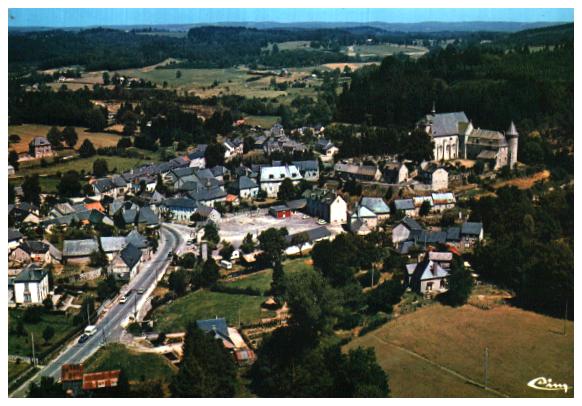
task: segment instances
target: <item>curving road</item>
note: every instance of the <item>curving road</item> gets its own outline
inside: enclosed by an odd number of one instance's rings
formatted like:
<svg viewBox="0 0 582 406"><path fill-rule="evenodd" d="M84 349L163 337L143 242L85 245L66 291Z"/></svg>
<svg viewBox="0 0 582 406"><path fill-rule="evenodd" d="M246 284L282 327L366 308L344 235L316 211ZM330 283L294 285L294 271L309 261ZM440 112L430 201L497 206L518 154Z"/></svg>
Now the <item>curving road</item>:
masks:
<svg viewBox="0 0 582 406"><path fill-rule="evenodd" d="M180 251L185 244L184 239L172 224L163 224L160 230L159 246L156 253L143 265L141 270L126 287L125 291L132 290L133 292L125 304L118 303L118 298L115 299L113 304L104 315L96 322L97 332L84 343L79 345L76 341L64 348L62 352L45 366L34 376L11 394L11 397L25 397L30 383L34 381L39 382L41 376L49 376L59 380L62 364L80 363L87 359L105 343L118 340L123 332L123 324L133 315L135 310L141 308L155 287L158 280L162 277L170 262L169 253ZM142 296L136 293L140 288L146 292Z"/></svg>

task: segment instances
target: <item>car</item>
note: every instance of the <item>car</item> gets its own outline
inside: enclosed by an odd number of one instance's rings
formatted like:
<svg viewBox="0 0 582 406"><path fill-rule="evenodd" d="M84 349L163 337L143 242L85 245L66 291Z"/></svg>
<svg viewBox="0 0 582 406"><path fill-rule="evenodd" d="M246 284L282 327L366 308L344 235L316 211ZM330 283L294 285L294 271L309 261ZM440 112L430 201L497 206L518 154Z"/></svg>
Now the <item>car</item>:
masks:
<svg viewBox="0 0 582 406"><path fill-rule="evenodd" d="M317 222L317 224L322 225L323 225L327 224L327 221L323 219L318 219Z"/></svg>
<svg viewBox="0 0 582 406"><path fill-rule="evenodd" d="M85 335L90 336L94 335L97 331L97 326L93 325L89 325L85 327L84 332Z"/></svg>
<svg viewBox="0 0 582 406"><path fill-rule="evenodd" d="M145 289L141 288L137 290L137 294L140 295L144 294L145 293Z"/></svg>
<svg viewBox="0 0 582 406"><path fill-rule="evenodd" d="M311 217L308 215L304 215L303 214L302 219L308 219Z"/></svg>
<svg viewBox="0 0 582 406"><path fill-rule="evenodd" d="M86 334L82 334L79 338L78 343L81 344L85 343L89 338L90 336Z"/></svg>
<svg viewBox="0 0 582 406"><path fill-rule="evenodd" d="M232 269L233 264L232 263L232 262L224 260L221 260L220 262L220 266L228 270Z"/></svg>
<svg viewBox="0 0 582 406"><path fill-rule="evenodd" d="M122 296L119 300L119 303L122 304L126 303L127 302L127 298L126 296Z"/></svg>
<svg viewBox="0 0 582 406"><path fill-rule="evenodd" d="M173 259L173 254L174 256L173 252L169 252L167 257L171 259L172 257Z"/></svg>

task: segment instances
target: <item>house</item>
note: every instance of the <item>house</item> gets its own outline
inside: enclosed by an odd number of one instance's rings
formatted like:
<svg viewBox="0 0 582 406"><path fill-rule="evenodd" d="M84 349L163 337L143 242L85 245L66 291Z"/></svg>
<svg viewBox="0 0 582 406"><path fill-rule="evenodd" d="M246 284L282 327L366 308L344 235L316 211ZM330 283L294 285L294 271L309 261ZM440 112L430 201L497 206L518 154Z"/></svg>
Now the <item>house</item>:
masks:
<svg viewBox="0 0 582 406"><path fill-rule="evenodd" d="M171 198L163 201L160 207L161 210L166 213L170 213L172 217L172 221L185 224L190 223L190 219L192 215L196 212L197 207L197 203L193 199L187 198Z"/></svg>
<svg viewBox="0 0 582 406"><path fill-rule="evenodd" d="M292 214L291 210L288 206L284 205L277 205L275 206L271 206L269 209L269 214L278 219L289 218Z"/></svg>
<svg viewBox="0 0 582 406"><path fill-rule="evenodd" d="M443 168L438 168L434 166L430 165L425 170L421 171L420 177L422 182L430 187L430 190L437 191L443 191L448 189L448 172Z"/></svg>
<svg viewBox="0 0 582 406"><path fill-rule="evenodd" d="M356 207L354 211L350 217L350 231L351 231L359 235L366 235L378 226L378 216L372 211L365 206L360 205Z"/></svg>
<svg viewBox="0 0 582 406"><path fill-rule="evenodd" d="M331 239L332 235L330 231L324 226L322 226L301 232L285 236L287 244L289 244L285 251L285 255L295 255L299 254L301 255L307 251L311 250L317 242Z"/></svg>
<svg viewBox="0 0 582 406"><path fill-rule="evenodd" d="M100 237L100 245L102 250L106 255L109 261L112 261L115 256L119 252L124 248L127 243L126 241L126 237L118 236L113 236L109 237Z"/></svg>
<svg viewBox="0 0 582 406"><path fill-rule="evenodd" d="M455 208L456 200L454 194L450 192L445 193L432 193L431 195L432 199L433 211L439 213L440 213L446 210Z"/></svg>
<svg viewBox="0 0 582 406"><path fill-rule="evenodd" d="M199 204L195 213L203 219L211 221L215 223L219 223L218 222L221 218L221 214L217 210L212 207L207 206L203 204Z"/></svg>
<svg viewBox="0 0 582 406"><path fill-rule="evenodd" d="M405 216L410 217L414 217L418 214L417 213L416 207L413 199L398 199L393 201L393 203L395 211L401 211Z"/></svg>
<svg viewBox="0 0 582 406"><path fill-rule="evenodd" d="M447 281L449 273L436 262L427 259L417 264L411 264L407 265L407 274L408 278L407 283L410 288L415 292L421 294L428 294L441 293L447 291Z"/></svg>
<svg viewBox="0 0 582 406"><path fill-rule="evenodd" d="M223 145L225 148L225 153L224 157L226 161L234 157L238 156L243 155L243 143L238 143L234 141L228 140L223 143Z"/></svg>
<svg viewBox="0 0 582 406"><path fill-rule="evenodd" d="M330 141L326 139L322 138L317 141L316 146L315 145L317 151L321 153L320 159L324 164L328 165L333 164L334 157L340 150Z"/></svg>
<svg viewBox="0 0 582 406"><path fill-rule="evenodd" d="M308 160L304 161L294 161L291 163L298 168L300 173L306 181L315 182L319 181L319 164L317 160Z"/></svg>
<svg viewBox="0 0 582 406"><path fill-rule="evenodd" d="M241 176L232 184L231 188L232 192L238 195L242 199L252 199L256 198L259 191L259 185L253 180L247 176Z"/></svg>
<svg viewBox="0 0 582 406"><path fill-rule="evenodd" d="M301 179L303 179L297 167L293 165L287 165L285 166L276 166L262 167L260 171L260 188L267 193L267 197L277 197L281 183L287 178L291 179L294 185L297 185Z"/></svg>
<svg viewBox="0 0 582 406"><path fill-rule="evenodd" d="M306 205L305 210L309 215L323 219L331 224L343 224L347 223L347 202L337 193L323 189L314 189L312 190L308 190L303 193L303 196L306 200Z"/></svg>
<svg viewBox="0 0 582 406"><path fill-rule="evenodd" d="M98 179L93 182L93 190L95 196L108 196L114 199L125 195L129 190L130 185L121 175L116 175L111 178L104 178Z"/></svg>
<svg viewBox="0 0 582 406"><path fill-rule="evenodd" d="M346 180L379 181L382 175L380 171L377 166L373 165L362 165L350 164L338 162L334 165L334 170L339 178Z"/></svg>
<svg viewBox="0 0 582 406"><path fill-rule="evenodd" d="M482 241L484 236L483 224L479 222L464 222L461 227L461 243L463 248L472 248L478 243Z"/></svg>
<svg viewBox="0 0 582 406"><path fill-rule="evenodd" d="M196 326L206 334L212 334L215 339L221 340L224 347L231 352L236 362L240 364L249 364L255 361L255 353L249 348L240 334L235 328L228 327L224 318L217 318L213 319L203 320L196 320Z"/></svg>
<svg viewBox="0 0 582 406"><path fill-rule="evenodd" d="M422 226L415 220L409 217L404 217L399 223L398 225L393 228L392 233L392 241L395 247L397 247L402 243L406 241L410 240L411 234L419 232L422 230Z"/></svg>
<svg viewBox="0 0 582 406"><path fill-rule="evenodd" d="M109 266L109 272L114 275L117 280L122 280L127 281L132 280L135 275L139 272L139 267L142 257L142 253L140 249L129 243L114 257Z"/></svg>
<svg viewBox="0 0 582 406"><path fill-rule="evenodd" d="M225 202L227 194L223 187L219 186L214 186L208 188L202 187L195 191L190 191L186 195L198 203L202 203L213 208L216 202Z"/></svg>
<svg viewBox="0 0 582 406"><path fill-rule="evenodd" d="M50 263L51 259L49 249L49 244L45 243L41 241L35 241L29 240L22 243L19 248L23 250L28 253L29 257L32 262L44 264L45 263Z"/></svg>
<svg viewBox="0 0 582 406"><path fill-rule="evenodd" d="M446 270L450 269L453 258L453 253L448 251L444 252L434 251L429 251L426 256L430 260L437 264Z"/></svg>
<svg viewBox="0 0 582 406"><path fill-rule="evenodd" d="M32 157L37 158L49 157L53 156L53 153L51 143L44 137L34 137L29 144L29 153Z"/></svg>
<svg viewBox="0 0 582 406"><path fill-rule="evenodd" d="M207 145L203 144L199 144L194 151L188 154L189 163L189 167L196 168L205 168L206 166L205 152L206 152Z"/></svg>
<svg viewBox="0 0 582 406"><path fill-rule="evenodd" d="M429 206L429 211L433 211L433 203L432 196L416 196L412 198L415 208L415 216L419 216L420 214L420 210L425 202L427 202Z"/></svg>
<svg viewBox="0 0 582 406"><path fill-rule="evenodd" d="M136 230L134 228L125 238L125 240L127 244L131 244L140 249L143 250L149 247L149 243L147 239L147 238L142 235Z"/></svg>
<svg viewBox="0 0 582 406"><path fill-rule="evenodd" d="M9 228L8 231L8 247L9 251L15 249L20 245L23 240L23 234L18 230L13 228Z"/></svg>
<svg viewBox="0 0 582 406"><path fill-rule="evenodd" d="M13 165L8 165L8 176L16 175L15 174L15 169Z"/></svg>
<svg viewBox="0 0 582 406"><path fill-rule="evenodd" d="M63 241L62 259L65 264L70 263L80 265L85 265L89 264L91 254L99 250L99 247L97 241L93 239L86 239L82 240L67 240Z"/></svg>
<svg viewBox="0 0 582 406"><path fill-rule="evenodd" d="M160 227L158 215L153 211L151 207L147 206L142 206L139 210L138 214L135 220L137 225L141 225L147 227L145 228L152 229Z"/></svg>
<svg viewBox="0 0 582 406"><path fill-rule="evenodd" d="M113 370L109 371L103 371L99 372L87 373L83 374L82 389L84 391L96 391L109 388L115 387L118 385L119 377L121 373L121 370Z"/></svg>
<svg viewBox="0 0 582 406"><path fill-rule="evenodd" d="M385 166L383 174L385 182L389 184L399 184L408 181L409 177L409 171L407 167L404 163L389 163Z"/></svg>
<svg viewBox="0 0 582 406"><path fill-rule="evenodd" d="M47 271L32 264L22 270L13 280L14 298L14 302L18 304L28 305L29 304L41 304L49 295L49 276Z"/></svg>
<svg viewBox="0 0 582 406"><path fill-rule="evenodd" d="M379 197L362 197L358 205L365 207L374 213L377 217L379 221L384 221L390 217L390 207L386 203L383 198Z"/></svg>

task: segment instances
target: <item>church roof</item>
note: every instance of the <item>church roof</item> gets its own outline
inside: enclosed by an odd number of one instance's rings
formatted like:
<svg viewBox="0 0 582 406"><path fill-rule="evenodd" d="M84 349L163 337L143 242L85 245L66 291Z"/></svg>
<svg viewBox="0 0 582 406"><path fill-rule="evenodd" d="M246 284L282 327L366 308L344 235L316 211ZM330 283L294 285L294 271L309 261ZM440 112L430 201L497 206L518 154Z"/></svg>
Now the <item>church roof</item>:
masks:
<svg viewBox="0 0 582 406"><path fill-rule="evenodd" d="M518 133L516 129L515 125L513 121L511 121L510 125L506 133L506 135L511 136L518 136Z"/></svg>

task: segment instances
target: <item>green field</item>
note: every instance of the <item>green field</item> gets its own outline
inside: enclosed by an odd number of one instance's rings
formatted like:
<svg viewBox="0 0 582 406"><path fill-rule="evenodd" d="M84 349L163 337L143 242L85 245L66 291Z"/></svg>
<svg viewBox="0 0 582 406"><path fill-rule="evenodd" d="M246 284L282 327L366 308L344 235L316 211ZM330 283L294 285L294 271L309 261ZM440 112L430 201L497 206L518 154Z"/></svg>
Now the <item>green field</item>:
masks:
<svg viewBox="0 0 582 406"><path fill-rule="evenodd" d="M164 356L152 353L142 353L133 351L121 344L110 344L101 348L83 363L85 372L93 372L117 369L123 369L129 381L156 381L169 382L177 369Z"/></svg>
<svg viewBox="0 0 582 406"><path fill-rule="evenodd" d="M162 306L154 311L152 317L155 322L156 330L162 332L173 332L184 331L189 324L197 320L218 317L225 317L229 325L238 325L240 313L240 322L244 324L258 321L262 318L273 317L273 312L263 311L260 306L266 298L259 296L254 296L239 294L229 294L204 290L200 290L188 294L168 304Z"/></svg>
<svg viewBox="0 0 582 406"><path fill-rule="evenodd" d="M566 322L567 335L563 335L563 321L505 305L486 310L467 305L455 309L435 304L401 316L376 330L352 341L345 347L352 348L359 346L373 347L381 367L387 372L393 397L483 397L496 395L466 380L483 383L483 367L484 351L488 347L488 387L512 397L571 397L573 393L535 391L526 384L536 377L544 376L556 382L573 385L574 374L573 355L573 322Z"/></svg>
<svg viewBox="0 0 582 406"><path fill-rule="evenodd" d="M30 367L30 364L29 364L25 362L14 362L8 361L8 382L12 381L19 376L26 370Z"/></svg>
<svg viewBox="0 0 582 406"><path fill-rule="evenodd" d="M310 41L287 41L283 42L276 43L280 51L299 50L297 49L308 50L315 50L310 47ZM273 47L274 43L270 43L267 47L261 49L267 51L265 50L271 51Z"/></svg>
<svg viewBox="0 0 582 406"><path fill-rule="evenodd" d="M41 321L35 324L23 324L27 335L17 336L15 331L17 322L22 318L23 313L23 309L9 309L8 352L11 355L32 356L32 341L31 334L34 335L35 352L37 355L48 349L52 345L64 337L74 329L73 320L73 316L68 316L61 314L43 314ZM43 338L42 333L47 326L53 327L55 334L47 344Z"/></svg>
<svg viewBox="0 0 582 406"><path fill-rule="evenodd" d="M253 126L260 126L263 128L270 128L280 120L280 116L254 116L250 115L244 117L246 124Z"/></svg>
<svg viewBox="0 0 582 406"><path fill-rule="evenodd" d="M404 53L413 57L419 57L428 52L428 49L420 46L404 46L393 44L374 44L372 45L358 45L347 47L344 51L347 55L352 56L359 54L362 58L376 56L383 57L399 53Z"/></svg>

